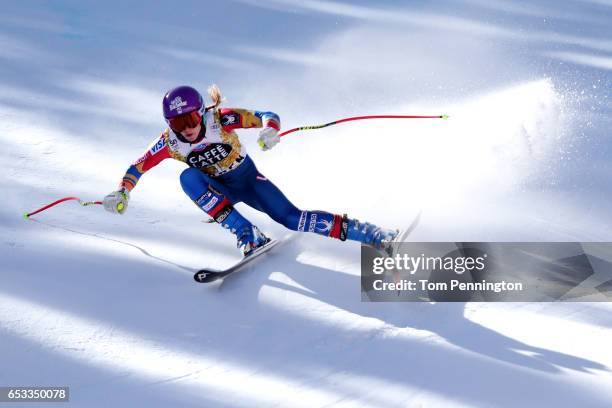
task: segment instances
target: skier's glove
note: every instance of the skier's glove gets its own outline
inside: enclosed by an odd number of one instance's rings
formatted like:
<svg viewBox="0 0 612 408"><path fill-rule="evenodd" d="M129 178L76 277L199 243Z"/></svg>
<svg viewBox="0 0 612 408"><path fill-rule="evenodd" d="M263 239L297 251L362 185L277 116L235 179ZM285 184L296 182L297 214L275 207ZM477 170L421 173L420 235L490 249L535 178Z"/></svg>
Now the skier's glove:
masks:
<svg viewBox="0 0 612 408"><path fill-rule="evenodd" d="M275 128L266 127L260 131L258 140L257 141L262 150L266 151L270 149L280 142L280 137L278 136L278 132Z"/></svg>
<svg viewBox="0 0 612 408"><path fill-rule="evenodd" d="M129 197L129 191L126 189L121 189L111 193L104 197L103 201L103 205L106 210L118 214L123 214L127 209Z"/></svg>

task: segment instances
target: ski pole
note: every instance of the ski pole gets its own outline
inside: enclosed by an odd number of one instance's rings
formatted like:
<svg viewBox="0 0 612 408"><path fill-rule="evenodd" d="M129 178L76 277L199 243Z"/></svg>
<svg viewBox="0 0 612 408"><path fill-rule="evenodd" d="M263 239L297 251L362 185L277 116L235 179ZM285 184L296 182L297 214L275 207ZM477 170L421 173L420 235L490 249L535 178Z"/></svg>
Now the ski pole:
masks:
<svg viewBox="0 0 612 408"><path fill-rule="evenodd" d="M40 208L34 211L28 213L24 213L24 219L28 219L31 216L46 210L56 205L66 201L73 200L77 201L81 206L100 205L103 203L100 201L83 201L77 197L66 197L55 201Z"/></svg>
<svg viewBox="0 0 612 408"><path fill-rule="evenodd" d="M422 116L408 115L370 115L366 116L359 116L340 119L335 121L320 125L307 126L297 127L283 132L278 135L281 137L294 132L304 130L309 130L318 129L337 124L350 121L370 119L448 119L449 115Z"/></svg>
<svg viewBox="0 0 612 408"><path fill-rule="evenodd" d="M76 197L65 197L38 209L34 211L28 213L24 213L23 218L27 219L31 216L46 210L52 207L65 201L73 200L78 201L79 204L83 206L98 205L104 204L100 201L83 201ZM206 220L202 220L203 223L212 223L217 222L211 218Z"/></svg>

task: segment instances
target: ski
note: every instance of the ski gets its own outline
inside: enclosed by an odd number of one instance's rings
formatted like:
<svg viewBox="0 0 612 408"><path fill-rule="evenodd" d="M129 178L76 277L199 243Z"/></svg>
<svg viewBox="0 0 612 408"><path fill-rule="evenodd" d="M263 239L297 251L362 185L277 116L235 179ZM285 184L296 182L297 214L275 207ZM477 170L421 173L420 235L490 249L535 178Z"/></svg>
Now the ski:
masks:
<svg viewBox="0 0 612 408"><path fill-rule="evenodd" d="M400 230L397 236L392 240L384 251L385 255L393 258L400 253L400 248L404 242L408 237L416 228L419 224L421 218L422 210L420 210L409 226L405 229ZM393 282L397 283L402 279L398 270L393 270L391 274L391 278L393 279ZM397 293L398 297L400 295L400 291L398 289Z"/></svg>
<svg viewBox="0 0 612 408"><path fill-rule="evenodd" d="M200 270L194 274L194 281L201 283L209 283L227 277L227 276L243 269L245 266L269 251L277 245L281 241L277 240L272 240L264 245L256 249L250 254L228 268L223 270L203 269Z"/></svg>
<svg viewBox="0 0 612 408"><path fill-rule="evenodd" d="M395 249L395 253L393 255L399 251L399 244L400 246L416 228L419 225L421 217L422 211L419 211L415 218L413 220L409 227L401 231L395 239L394 241L398 244Z"/></svg>
<svg viewBox="0 0 612 408"><path fill-rule="evenodd" d="M386 244L380 251L384 255L391 257L395 257L395 256L399 251L402 244L407 238L416 228L420 222L422 212L420 210L409 226L405 229L400 230L395 238L391 241Z"/></svg>

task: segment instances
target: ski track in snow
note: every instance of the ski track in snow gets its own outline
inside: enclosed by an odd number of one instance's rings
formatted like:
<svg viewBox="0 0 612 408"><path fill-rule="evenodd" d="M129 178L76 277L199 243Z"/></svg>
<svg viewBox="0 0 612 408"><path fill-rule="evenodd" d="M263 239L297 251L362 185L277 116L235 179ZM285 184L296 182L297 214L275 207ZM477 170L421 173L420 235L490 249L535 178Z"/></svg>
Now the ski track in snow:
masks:
<svg viewBox="0 0 612 408"><path fill-rule="evenodd" d="M71 406L222 407L533 407L608 407L612 405L612 306L608 303L361 303L359 246L306 235L295 236L254 266L211 286L193 283L193 272L203 267L224 268L239 258L232 235L210 223L184 194L177 179L183 164L166 161L141 179L124 216L107 215L98 205L84 208L68 202L24 222L21 214L66 195L97 200L113 189L125 170L163 126L157 109L163 90L180 82L219 82L229 100L225 105L271 109L281 114L284 128L359 114L450 114L449 121L366 121L288 135L272 152L258 152L252 129L239 132L259 168L300 207L325 209L390 227L407 227L421 209L421 221L409 237L416 241L611 241L609 128L612 123L609 99L609 3L599 1L538 4L470 1L469 11L447 0L437 10L400 8L321 1L257 3L245 0L211 10L245 19L229 28L210 18L178 29L166 16L176 12L161 4L141 20L142 4L129 6L119 16L112 12L113 31L94 22L107 15L106 6L30 10L15 2L0 20L0 58L3 62L0 98L1 183L5 198L0 215L0 386L70 386ZM174 35L221 40L218 33L227 31L229 56L177 47ZM271 236L282 237L288 232L265 216L240 204L238 208ZM280 35L274 22L264 30L259 13L270 13L305 35ZM137 15L139 35L131 33ZM315 17L321 26L304 24Z"/></svg>

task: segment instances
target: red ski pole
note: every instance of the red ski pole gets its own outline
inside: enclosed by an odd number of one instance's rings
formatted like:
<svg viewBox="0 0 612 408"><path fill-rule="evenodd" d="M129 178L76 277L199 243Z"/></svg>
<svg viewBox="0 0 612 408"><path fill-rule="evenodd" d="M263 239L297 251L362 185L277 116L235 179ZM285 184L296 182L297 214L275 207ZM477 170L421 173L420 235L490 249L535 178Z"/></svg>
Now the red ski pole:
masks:
<svg viewBox="0 0 612 408"><path fill-rule="evenodd" d="M359 116L340 119L335 121L320 125L307 126L297 127L283 132L278 135L281 137L294 132L303 130L307 130L318 129L337 124L350 121L370 119L448 119L448 115L423 116L407 115L370 115L366 116Z"/></svg>
<svg viewBox="0 0 612 408"><path fill-rule="evenodd" d="M40 208L34 211L24 214L24 219L28 219L31 216L46 210L56 205L66 201L73 200L77 201L81 206L97 205L101 205L103 203L100 201L83 201L77 197L66 197L55 201Z"/></svg>

